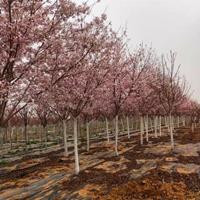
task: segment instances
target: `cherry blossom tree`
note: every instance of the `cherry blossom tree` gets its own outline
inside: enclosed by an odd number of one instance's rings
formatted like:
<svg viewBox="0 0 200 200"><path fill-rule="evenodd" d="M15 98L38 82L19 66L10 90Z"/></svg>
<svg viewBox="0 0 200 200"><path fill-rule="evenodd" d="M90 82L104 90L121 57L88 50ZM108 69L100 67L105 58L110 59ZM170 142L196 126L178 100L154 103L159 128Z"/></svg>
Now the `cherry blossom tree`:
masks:
<svg viewBox="0 0 200 200"><path fill-rule="evenodd" d="M74 121L74 140L75 162L75 171L77 175L79 172L78 145L77 125L78 119L82 112L89 104L95 100L94 95L95 97L96 92L101 86L105 82L105 78L110 70L107 64L114 49L113 48L116 44L116 40L113 36L114 32L110 30L110 26L105 24L105 17L103 14L102 16L93 20L89 28L83 29L81 34L82 38L79 42L80 49L85 50L84 59L79 60L79 65L71 70L70 74L61 78L56 84L52 83L51 87L53 93L54 91L58 98L60 96L61 100L66 106L67 111ZM76 51L76 58L79 54L79 58L82 58L83 51ZM90 51L88 51L88 47L90 47ZM65 99L65 102L62 100ZM65 97L63 98L63 94Z"/></svg>
<svg viewBox="0 0 200 200"><path fill-rule="evenodd" d="M38 65L43 67L39 77L41 78L45 70L44 59L47 57L44 55L50 52L48 51L57 48L58 36L67 26L69 31L71 26L70 21L75 21L75 16L86 15L89 8L86 4L81 5L77 5L71 1L60 0L50 1L36 0L30 1L26 0L22 1L18 0L12 0L4 1L4 0L0 2L0 48L0 58L1 62L0 69L0 122L1 126L11 118L19 111L25 107L27 102L31 101L26 96L27 91L31 89L33 79L38 76ZM21 104L22 101L26 103ZM15 102L12 102L14 98ZM12 107L12 109L6 109Z"/></svg>
<svg viewBox="0 0 200 200"><path fill-rule="evenodd" d="M139 85L138 83L142 80L142 76L148 68L152 66L152 62L153 58L152 50L146 47L147 46L140 45L138 49L132 54L128 55L128 57L123 53L119 51L118 52L119 55L115 56L120 60L116 60L116 68L113 67L113 70L112 75L110 81L110 85L107 87L111 88L110 91L110 97L111 105L113 105L113 111L115 118L115 150L117 157L118 155L118 134L119 130L118 125L118 118L120 113L123 113L123 109L124 105L126 105L129 100L130 102L129 98L134 98ZM122 57L118 56L121 55Z"/></svg>
<svg viewBox="0 0 200 200"><path fill-rule="evenodd" d="M160 104L163 108L166 114L169 118L169 128L171 141L171 145L172 149L174 149L174 145L173 126L173 115L178 107L181 105L187 96L188 92L188 88L185 79L180 76L179 72L180 66L176 67L175 65L176 57L176 53L175 53L171 51L170 52L168 59L167 59L163 56L162 55L160 73L157 74L157 80L153 87L157 94L159 98Z"/></svg>

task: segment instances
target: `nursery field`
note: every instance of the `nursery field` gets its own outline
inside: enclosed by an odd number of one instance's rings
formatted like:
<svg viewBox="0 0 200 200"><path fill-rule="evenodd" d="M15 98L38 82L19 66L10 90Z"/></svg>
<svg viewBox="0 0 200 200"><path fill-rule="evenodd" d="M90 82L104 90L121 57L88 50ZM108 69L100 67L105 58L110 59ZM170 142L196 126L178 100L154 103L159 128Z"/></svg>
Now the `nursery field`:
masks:
<svg viewBox="0 0 200 200"><path fill-rule="evenodd" d="M119 134L119 156L116 156L114 150L114 141L111 137L109 144L106 140L94 140L91 144L89 153L86 151L84 143L79 145L80 172L79 175L74 175L74 163L73 148L69 148L69 156L64 158L63 154L64 150L59 144L53 144L46 148L37 152L37 148L33 151L20 156L13 154L9 162L1 162L0 171L0 199L16 200L25 199L66 199L77 199L84 200L88 199L111 200L157 199L161 200L164 199L168 200L175 199L179 200L200 199L200 128L197 127L192 133L191 127L182 127L174 129L175 149L171 150L170 138L167 130L163 128L161 137L155 138L151 131L149 137L149 144L144 141L144 145L140 145L140 140L138 132L132 133L129 140L126 135Z"/></svg>
<svg viewBox="0 0 200 200"><path fill-rule="evenodd" d="M112 1L112 5L119 3L119 12L116 9L117 23L110 18L109 9L100 7L110 1L88 0L0 0L0 200L200 200L200 104L198 100L200 95L200 88L193 89L191 79L199 88L199 66L195 59L199 61L196 47L199 40L194 42L195 51L187 52L190 41L184 39L180 42L184 24L187 37L193 39L199 29L189 37L192 28L195 24L193 20L184 20L180 13L185 15L185 11L176 13L173 6L166 7L161 4L168 1L155 0L133 1ZM123 11L124 4L135 15L134 9L138 10L138 17L133 15L130 20L120 21L129 12ZM168 20L170 24L175 21L178 16L181 22L175 24L175 28L166 27ZM171 50L167 53L158 50L172 49L168 46L181 50L180 58L177 50ZM126 22L130 21L134 32L130 35ZM171 41L171 35L180 30L177 40ZM152 45L153 37L159 39L157 48ZM160 20L164 15L160 9L167 10L166 20ZM178 9L182 9L184 2L177 3ZM138 22L145 31L141 31L136 25ZM144 42L136 43L137 35L139 40ZM143 39L141 33L149 37ZM198 6L191 4L196 10ZM151 35L151 29L156 32ZM193 80L196 74L198 80ZM192 24L186 26L187 21ZM149 24L145 19L151 20Z"/></svg>

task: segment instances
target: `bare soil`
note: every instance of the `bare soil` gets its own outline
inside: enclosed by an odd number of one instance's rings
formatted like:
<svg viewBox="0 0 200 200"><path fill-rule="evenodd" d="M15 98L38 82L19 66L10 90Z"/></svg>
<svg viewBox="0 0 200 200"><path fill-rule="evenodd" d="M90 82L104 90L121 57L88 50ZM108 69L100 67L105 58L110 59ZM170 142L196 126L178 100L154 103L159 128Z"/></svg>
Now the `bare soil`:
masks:
<svg viewBox="0 0 200 200"><path fill-rule="evenodd" d="M176 145L175 150L170 150L170 138L164 130L162 137L155 138L151 134L150 143L145 143L142 147L139 143L139 136L135 135L129 139L126 137L120 138L119 147L120 156L116 157L114 153L114 143L108 144L106 142L96 143L92 143L90 152L80 151L81 171L77 177L73 174L74 163L73 154L67 158L63 157L63 150L34 157L26 157L16 163L12 162L0 168L0 199L72 199L117 200L132 200L136 199L159 200L196 200L200 199L200 158L198 149L200 146L200 130L198 127L193 134L189 127L176 129L175 139ZM186 149L196 152L197 156L183 156ZM44 184L42 180L47 180Z"/></svg>

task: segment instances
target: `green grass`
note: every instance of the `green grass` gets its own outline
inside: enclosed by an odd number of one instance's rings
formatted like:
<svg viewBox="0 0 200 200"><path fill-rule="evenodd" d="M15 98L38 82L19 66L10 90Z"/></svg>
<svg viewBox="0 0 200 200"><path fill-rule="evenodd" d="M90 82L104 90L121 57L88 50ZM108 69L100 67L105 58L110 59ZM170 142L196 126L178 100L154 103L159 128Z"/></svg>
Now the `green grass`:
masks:
<svg viewBox="0 0 200 200"><path fill-rule="evenodd" d="M16 150L9 150L8 153L11 154L15 154L16 152Z"/></svg>
<svg viewBox="0 0 200 200"><path fill-rule="evenodd" d="M31 142L30 140L27 144L27 145L36 144L39 142L33 140Z"/></svg>
<svg viewBox="0 0 200 200"><path fill-rule="evenodd" d="M7 164L9 162L5 160L0 160L0 166L3 166Z"/></svg>

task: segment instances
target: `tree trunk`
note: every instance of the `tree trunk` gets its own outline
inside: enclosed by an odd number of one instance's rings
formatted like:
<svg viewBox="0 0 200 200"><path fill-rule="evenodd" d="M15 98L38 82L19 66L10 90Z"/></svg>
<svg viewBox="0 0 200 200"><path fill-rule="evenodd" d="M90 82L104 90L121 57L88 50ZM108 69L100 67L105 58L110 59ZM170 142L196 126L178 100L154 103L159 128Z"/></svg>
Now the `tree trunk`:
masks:
<svg viewBox="0 0 200 200"><path fill-rule="evenodd" d="M171 127L170 122L170 117L167 117L167 126L166 124L168 131L169 133L170 131L170 125Z"/></svg>
<svg viewBox="0 0 200 200"><path fill-rule="evenodd" d="M11 128L8 122L8 126L6 128L6 135L9 137L10 149L12 149L12 141Z"/></svg>
<svg viewBox="0 0 200 200"><path fill-rule="evenodd" d="M180 119L178 115L177 122L177 126L179 129L180 125Z"/></svg>
<svg viewBox="0 0 200 200"><path fill-rule="evenodd" d="M191 126L192 130L192 134L194 131L194 123L192 121L192 128Z"/></svg>
<svg viewBox="0 0 200 200"><path fill-rule="evenodd" d="M79 164L78 148L78 128L77 124L78 126L77 118L74 118L74 148L75 162L75 174L78 175L80 171Z"/></svg>
<svg viewBox="0 0 200 200"><path fill-rule="evenodd" d="M123 122L123 118L121 118L122 131L123 133L125 130L124 123Z"/></svg>
<svg viewBox="0 0 200 200"><path fill-rule="evenodd" d="M116 115L115 120L115 152L117 157L119 155L118 150L118 136L119 132L118 121L118 115Z"/></svg>
<svg viewBox="0 0 200 200"><path fill-rule="evenodd" d="M6 126L4 133L4 138L3 136L4 140L4 143L7 144L8 140L8 133L7 128Z"/></svg>
<svg viewBox="0 0 200 200"><path fill-rule="evenodd" d="M165 127L167 127L169 131L168 123L168 117L166 116L164 117L165 123Z"/></svg>
<svg viewBox="0 0 200 200"><path fill-rule="evenodd" d="M56 137L56 125L53 125L53 133Z"/></svg>
<svg viewBox="0 0 200 200"><path fill-rule="evenodd" d="M183 115L183 125L185 128L186 124L185 115L184 117Z"/></svg>
<svg viewBox="0 0 200 200"><path fill-rule="evenodd" d="M153 124L153 120L150 116L149 120L150 124L150 130L153 131L154 129Z"/></svg>
<svg viewBox="0 0 200 200"><path fill-rule="evenodd" d="M171 144L171 148L174 149L174 138L173 131L172 118L171 114L170 113L169 120L170 134Z"/></svg>
<svg viewBox="0 0 200 200"><path fill-rule="evenodd" d="M24 137L25 143L27 146L28 142L27 131L27 125L24 125Z"/></svg>
<svg viewBox="0 0 200 200"><path fill-rule="evenodd" d="M0 129L0 140L1 148L3 148L3 143L4 145L3 138L3 132L1 126Z"/></svg>
<svg viewBox="0 0 200 200"><path fill-rule="evenodd" d="M90 141L89 128L89 122L86 122L86 128L87 142L87 150L89 153L90 145Z"/></svg>
<svg viewBox="0 0 200 200"><path fill-rule="evenodd" d="M18 141L19 144L21 139L22 142L24 136L24 132L23 127L24 126L20 127L19 128Z"/></svg>
<svg viewBox="0 0 200 200"><path fill-rule="evenodd" d="M109 127L108 120L106 117L106 130L107 140L108 144L110 142L109 133L109 129L108 131Z"/></svg>
<svg viewBox="0 0 200 200"><path fill-rule="evenodd" d="M18 147L18 132L19 128L17 126L16 128L15 135L16 133L15 138L16 144Z"/></svg>
<svg viewBox="0 0 200 200"><path fill-rule="evenodd" d="M67 136L67 127L66 120L63 120L63 130L64 144L64 156L67 157L68 155L68 149Z"/></svg>
<svg viewBox="0 0 200 200"><path fill-rule="evenodd" d="M134 118L132 116L131 121L131 129L134 130Z"/></svg>
<svg viewBox="0 0 200 200"><path fill-rule="evenodd" d="M135 124L135 130L138 131L138 121L136 117Z"/></svg>
<svg viewBox="0 0 200 200"><path fill-rule="evenodd" d="M157 116L155 116L154 119L154 125L155 137L157 138L158 137L157 130Z"/></svg>
<svg viewBox="0 0 200 200"><path fill-rule="evenodd" d="M174 131L175 126L174 123L174 116L172 116L172 130Z"/></svg>
<svg viewBox="0 0 200 200"><path fill-rule="evenodd" d="M14 128L13 127L9 127L10 139L10 148L12 149L13 148L13 144L12 140Z"/></svg>
<svg viewBox="0 0 200 200"><path fill-rule="evenodd" d="M194 128L197 128L196 120L197 121L196 117L195 116L194 123Z"/></svg>
<svg viewBox="0 0 200 200"><path fill-rule="evenodd" d="M144 129L144 121L142 115L140 118L140 144L143 145L143 141Z"/></svg>
<svg viewBox="0 0 200 200"><path fill-rule="evenodd" d="M129 121L129 117L127 115L126 119L127 123L127 129L128 139L130 139L130 130Z"/></svg>
<svg viewBox="0 0 200 200"><path fill-rule="evenodd" d="M43 132L41 126L39 126L40 138L41 145L43 142Z"/></svg>
<svg viewBox="0 0 200 200"><path fill-rule="evenodd" d="M149 142L149 136L148 123L148 116L145 117L145 122L146 136L146 141Z"/></svg>
<svg viewBox="0 0 200 200"><path fill-rule="evenodd" d="M81 125L81 124L80 122L79 124L77 120L77 135L81 138L80 142L82 143L82 138L84 137Z"/></svg>
<svg viewBox="0 0 200 200"><path fill-rule="evenodd" d="M97 119L95 122L96 126L96 132L95 130L97 136L99 132L99 127Z"/></svg>
<svg viewBox="0 0 200 200"><path fill-rule="evenodd" d="M43 126L43 130L45 137L45 148L47 148L48 136L48 131L46 126Z"/></svg>
<svg viewBox="0 0 200 200"><path fill-rule="evenodd" d="M162 135L162 117L160 115L159 120L159 133L161 137Z"/></svg>

